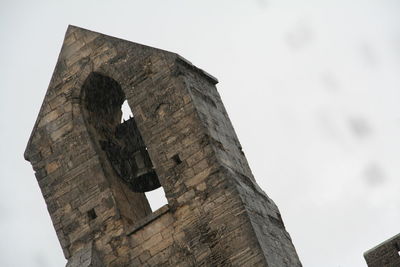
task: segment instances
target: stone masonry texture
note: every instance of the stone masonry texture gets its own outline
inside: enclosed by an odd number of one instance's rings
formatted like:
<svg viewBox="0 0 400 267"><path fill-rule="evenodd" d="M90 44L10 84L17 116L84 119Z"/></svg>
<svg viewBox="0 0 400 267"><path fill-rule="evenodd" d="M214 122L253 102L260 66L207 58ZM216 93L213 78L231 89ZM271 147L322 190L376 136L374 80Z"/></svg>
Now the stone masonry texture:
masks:
<svg viewBox="0 0 400 267"><path fill-rule="evenodd" d="M83 266L302 266L276 205L257 185L216 88L216 79L177 54L108 36L69 25L56 66L24 155L33 167L67 263L68 267ZM168 204L155 211L151 210L144 193L160 186L164 189ZM134 117L121 124L121 105L126 99Z"/></svg>
<svg viewBox="0 0 400 267"><path fill-rule="evenodd" d="M371 249L364 253L364 257L369 267L396 267L400 266L400 233L392 238L386 241Z"/></svg>

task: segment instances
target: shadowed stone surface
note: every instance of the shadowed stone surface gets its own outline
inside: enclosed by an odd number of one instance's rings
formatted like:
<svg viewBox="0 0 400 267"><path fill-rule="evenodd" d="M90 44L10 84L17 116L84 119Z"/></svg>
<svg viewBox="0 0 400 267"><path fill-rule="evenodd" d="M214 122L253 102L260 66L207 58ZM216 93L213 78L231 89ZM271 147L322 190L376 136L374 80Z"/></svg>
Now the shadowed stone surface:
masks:
<svg viewBox="0 0 400 267"><path fill-rule="evenodd" d="M176 54L119 39L69 25L58 61L24 156L32 165L65 256L69 266L302 266L276 205L257 185L216 88L216 79ZM168 204L153 213L144 193L160 186L164 188ZM126 99L134 117L121 124L121 104Z"/></svg>
<svg viewBox="0 0 400 267"><path fill-rule="evenodd" d="M396 267L400 266L400 233L392 238L386 241L371 249L364 253L364 257L369 267Z"/></svg>

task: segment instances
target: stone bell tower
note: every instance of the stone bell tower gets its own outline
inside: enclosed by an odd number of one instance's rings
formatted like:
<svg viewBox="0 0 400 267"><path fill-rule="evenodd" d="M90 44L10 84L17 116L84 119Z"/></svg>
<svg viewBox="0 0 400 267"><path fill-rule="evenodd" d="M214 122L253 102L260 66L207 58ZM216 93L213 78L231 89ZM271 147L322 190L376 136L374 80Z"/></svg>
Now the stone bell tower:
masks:
<svg viewBox="0 0 400 267"><path fill-rule="evenodd" d="M70 266L302 266L276 205L256 184L237 137L215 86L217 80L177 54L104 35L69 25L51 81L25 152L25 159L31 162L63 251ZM165 190L168 205L152 212L144 193L161 186ZM133 114L131 119L121 123L121 105L126 99Z"/></svg>

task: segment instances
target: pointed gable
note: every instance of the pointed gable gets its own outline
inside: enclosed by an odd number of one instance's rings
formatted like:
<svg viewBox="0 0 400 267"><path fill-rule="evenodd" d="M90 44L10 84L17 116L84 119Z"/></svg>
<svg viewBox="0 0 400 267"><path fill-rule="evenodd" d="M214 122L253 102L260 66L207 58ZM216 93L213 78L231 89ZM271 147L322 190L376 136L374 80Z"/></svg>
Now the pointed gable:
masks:
<svg viewBox="0 0 400 267"><path fill-rule="evenodd" d="M162 57L170 59L177 57L176 54L151 47L120 39L70 25L67 30L55 68L36 121L27 145L24 155L25 159L29 160L31 153L36 154L31 148L34 144L34 140L42 138L48 131L52 132L50 137L51 141L56 142L56 140L72 127L67 123L71 118L72 105L62 105L66 102L73 102L74 97L79 97L79 89L75 85L89 72L101 71L107 65L112 65L121 59L126 58L126 59L138 56L136 62L140 62L143 57ZM145 68L146 66L138 65L130 67ZM43 131L40 129L44 127L48 128ZM114 73L117 77L119 73Z"/></svg>

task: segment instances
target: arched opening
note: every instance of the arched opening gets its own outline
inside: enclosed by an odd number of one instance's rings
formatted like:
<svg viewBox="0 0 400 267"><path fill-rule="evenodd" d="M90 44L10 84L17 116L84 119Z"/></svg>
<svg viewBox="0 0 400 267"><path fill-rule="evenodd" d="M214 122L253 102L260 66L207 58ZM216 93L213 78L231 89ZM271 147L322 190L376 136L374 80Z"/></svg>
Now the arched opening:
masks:
<svg viewBox="0 0 400 267"><path fill-rule="evenodd" d="M162 186L158 188L150 191L145 192L145 195L149 203L152 210L154 211L158 209L167 204L167 200L165 196L165 192ZM133 116L132 112L128 104L127 100L125 100L122 105L121 108L122 114L121 119L121 123L123 123L128 120L132 118Z"/></svg>
<svg viewBox="0 0 400 267"><path fill-rule="evenodd" d="M92 137L103 152L103 154L110 164L113 174L118 177L131 192L142 193L154 190L161 187L161 186L145 145L134 118L126 101L126 99L121 87L116 81L108 77L98 73L91 73L86 80L82 88L82 97L85 116ZM144 211L144 215L149 213L149 205L143 193L141 201L136 200L131 202L136 208L137 202L143 202Z"/></svg>

